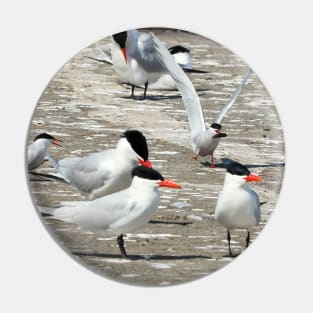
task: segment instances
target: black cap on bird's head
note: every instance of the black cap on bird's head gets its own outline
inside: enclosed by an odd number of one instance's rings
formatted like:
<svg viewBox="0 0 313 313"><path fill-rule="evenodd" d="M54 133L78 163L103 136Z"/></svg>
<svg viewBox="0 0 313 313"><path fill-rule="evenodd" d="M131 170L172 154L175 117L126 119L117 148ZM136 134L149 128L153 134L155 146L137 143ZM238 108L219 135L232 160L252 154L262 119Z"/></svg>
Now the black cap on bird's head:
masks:
<svg viewBox="0 0 313 313"><path fill-rule="evenodd" d="M132 173L132 177L136 176L141 178L153 180L158 180L163 181L164 179L164 177L157 171L151 168L146 167L142 166L137 166L133 168Z"/></svg>
<svg viewBox="0 0 313 313"><path fill-rule="evenodd" d="M209 126L212 128L213 128L216 134L212 137L215 138L219 138L226 137L227 135L226 133L222 133L221 131L222 125L217 123L213 123Z"/></svg>
<svg viewBox="0 0 313 313"><path fill-rule="evenodd" d="M158 184L159 187L164 187L180 189L180 185L173 181L169 179L165 178L157 171L151 168L150 168L143 166L136 166L132 171L132 177L137 177L149 180L152 180L159 181Z"/></svg>
<svg viewBox="0 0 313 313"><path fill-rule="evenodd" d="M209 126L212 128L216 129L217 130L221 130L222 126L222 125L217 123L213 123Z"/></svg>
<svg viewBox="0 0 313 313"><path fill-rule="evenodd" d="M242 176L244 180L248 182L253 181L261 181L261 178L257 175L250 172L247 167L238 162L234 161L233 161L226 166L227 171L231 174L234 175Z"/></svg>
<svg viewBox="0 0 313 313"><path fill-rule="evenodd" d="M127 32L128 31L122 31L124 32L117 33L113 35L112 34L113 39L117 42L120 47L124 57L126 64L127 62L126 46Z"/></svg>
<svg viewBox="0 0 313 313"><path fill-rule="evenodd" d="M137 130L128 130L121 134L121 138L126 138L132 148L139 157L139 161L141 165L149 167L153 167L148 159L148 147L145 136L139 131Z"/></svg>
<svg viewBox="0 0 313 313"><path fill-rule="evenodd" d="M234 162L229 163L226 167L226 168L229 173L234 175L245 176L250 174L250 172L247 167L238 162L232 161Z"/></svg>
<svg viewBox="0 0 313 313"><path fill-rule="evenodd" d="M47 133L42 133L38 135L37 135L34 140L35 141L39 139L45 139L49 140L54 144L58 146L63 147L60 144L60 142L64 142L62 140L58 139L51 135Z"/></svg>
<svg viewBox="0 0 313 313"><path fill-rule="evenodd" d="M125 48L126 41L127 37L127 31L122 31L124 32L117 33L112 35L112 36L117 43L118 43L121 48Z"/></svg>
<svg viewBox="0 0 313 313"><path fill-rule="evenodd" d="M190 51L190 50L180 45L176 45L176 46L171 47L168 49L171 54L174 55L172 54L183 53L189 53Z"/></svg>
<svg viewBox="0 0 313 313"><path fill-rule="evenodd" d="M53 140L56 138L51 135L47 133L42 133L38 135L37 135L34 140L35 141L38 139L44 139Z"/></svg>

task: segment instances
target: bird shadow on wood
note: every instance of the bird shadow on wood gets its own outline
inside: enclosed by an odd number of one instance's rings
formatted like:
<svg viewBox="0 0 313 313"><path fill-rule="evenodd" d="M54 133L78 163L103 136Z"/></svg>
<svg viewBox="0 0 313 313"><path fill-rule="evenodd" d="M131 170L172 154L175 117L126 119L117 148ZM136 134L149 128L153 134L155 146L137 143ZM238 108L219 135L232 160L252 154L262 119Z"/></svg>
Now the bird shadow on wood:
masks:
<svg viewBox="0 0 313 313"><path fill-rule="evenodd" d="M165 95L147 95L146 98L148 100L156 101L157 100L177 99L178 99L182 97L180 93L179 94ZM196 90L199 96L205 95L207 91L208 90L202 89L198 89Z"/></svg>
<svg viewBox="0 0 313 313"><path fill-rule="evenodd" d="M212 163L208 161L201 161L200 163L205 167L209 167L211 168ZM224 168L227 166L223 163L214 163L215 168Z"/></svg>
<svg viewBox="0 0 313 313"><path fill-rule="evenodd" d="M248 168L260 168L277 167L284 167L285 165L285 163L283 162L280 162L276 163L258 164L243 164ZM226 166L233 162L237 162L237 161L227 158L222 158L221 161L223 162L216 163L214 164L216 168L226 168ZM210 162L206 160L207 161L202 161L200 162L203 166L208 167L212 166Z"/></svg>
<svg viewBox="0 0 313 313"><path fill-rule="evenodd" d="M162 100L173 99L177 99L181 98L181 95L177 94L178 95L147 95L145 99L143 96L144 95L125 96L119 97L117 98L127 99L131 99L135 101L143 101L147 100L154 101Z"/></svg>
<svg viewBox="0 0 313 313"><path fill-rule="evenodd" d="M285 167L285 163L283 162L279 163L275 163L261 164L246 164L245 166L248 168L258 168L275 167Z"/></svg>
<svg viewBox="0 0 313 313"><path fill-rule="evenodd" d="M30 181L50 181L57 180L68 184L63 178L56 176L52 174L47 174L35 172L30 172L28 173L32 176L34 176L38 178L34 178L30 177Z"/></svg>
<svg viewBox="0 0 313 313"><path fill-rule="evenodd" d="M235 253L229 254L229 253L225 255L223 255L223 258L234 258L238 257L241 253Z"/></svg>
<svg viewBox="0 0 313 313"><path fill-rule="evenodd" d="M147 101L148 100L155 101L160 100L177 99L181 98L181 94L175 94L171 95L150 95L146 96Z"/></svg>
<svg viewBox="0 0 313 313"><path fill-rule="evenodd" d="M152 220L148 222L151 224L162 224L173 225L186 226L190 224L193 224L193 222L180 222L164 221Z"/></svg>
<svg viewBox="0 0 313 313"><path fill-rule="evenodd" d="M154 101L165 100L178 99L182 97L180 93L176 93L178 94L171 94L167 95L161 94L154 94L146 95L146 98L143 97L143 95L136 95L130 96L132 95L126 96L120 96L117 98L128 99L132 99L136 101L142 101L147 100ZM198 95L201 96L206 94L207 90L203 89L197 89ZM142 88L140 87L135 87L138 88Z"/></svg>
<svg viewBox="0 0 313 313"><path fill-rule="evenodd" d="M212 257L200 255L167 255L169 256L163 255L129 255L125 258L122 258L120 254L110 254L94 253L90 253L72 252L73 255L81 257L92 257L107 258L111 258L125 260L180 260L201 259L212 259Z"/></svg>

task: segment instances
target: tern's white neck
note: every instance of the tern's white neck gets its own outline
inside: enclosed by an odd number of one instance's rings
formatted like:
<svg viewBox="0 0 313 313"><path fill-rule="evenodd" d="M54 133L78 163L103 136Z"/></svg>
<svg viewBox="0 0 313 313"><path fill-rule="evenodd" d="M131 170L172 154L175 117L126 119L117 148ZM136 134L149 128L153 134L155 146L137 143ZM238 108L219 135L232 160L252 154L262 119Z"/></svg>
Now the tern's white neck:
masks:
<svg viewBox="0 0 313 313"><path fill-rule="evenodd" d="M45 149L45 150L47 149L51 142L51 140L49 139L44 138L41 138L37 139L34 143L37 147L41 149Z"/></svg>
<svg viewBox="0 0 313 313"><path fill-rule="evenodd" d="M139 191L143 191L148 192L146 191L155 192L159 192L159 187L158 182L159 181L155 180L146 179L135 176L132 181L131 188L136 190Z"/></svg>
<svg viewBox="0 0 313 313"><path fill-rule="evenodd" d="M230 174L231 173L226 173L224 183L224 187L230 188L228 187L236 188L240 188L249 189L249 186L242 176Z"/></svg>
<svg viewBox="0 0 313 313"><path fill-rule="evenodd" d="M140 202L142 206L155 208L158 206L160 199L160 194L159 190L158 181L154 180L145 179L135 176L132 181L131 185L129 188L131 197L133 197L139 204Z"/></svg>
<svg viewBox="0 0 313 313"><path fill-rule="evenodd" d="M220 140L220 138L213 138L213 137L216 133L213 128L210 127L200 132L199 133L192 137L192 145L194 153L198 154L202 156L212 155L214 151L218 145Z"/></svg>

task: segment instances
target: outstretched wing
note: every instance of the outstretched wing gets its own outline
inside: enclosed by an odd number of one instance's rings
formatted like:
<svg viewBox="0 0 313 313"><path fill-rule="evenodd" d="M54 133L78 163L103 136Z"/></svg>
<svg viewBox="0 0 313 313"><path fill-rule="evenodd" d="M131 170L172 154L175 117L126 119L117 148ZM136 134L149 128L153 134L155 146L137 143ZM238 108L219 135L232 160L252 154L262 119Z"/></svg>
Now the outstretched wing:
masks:
<svg viewBox="0 0 313 313"><path fill-rule="evenodd" d="M160 41L155 35L151 34L154 42L156 53L161 61L164 65L176 83L177 87L181 93L183 102L188 115L189 123L191 130L191 135L192 139L198 137L201 133L205 131L205 126L202 109L201 105L200 100L192 83L188 77L174 59L173 57L164 45Z"/></svg>
<svg viewBox="0 0 313 313"><path fill-rule="evenodd" d="M214 122L220 124L224 116L234 103L241 92L249 77L252 72L253 71L249 68L245 74L240 84L230 100L229 101L223 108L217 117Z"/></svg>

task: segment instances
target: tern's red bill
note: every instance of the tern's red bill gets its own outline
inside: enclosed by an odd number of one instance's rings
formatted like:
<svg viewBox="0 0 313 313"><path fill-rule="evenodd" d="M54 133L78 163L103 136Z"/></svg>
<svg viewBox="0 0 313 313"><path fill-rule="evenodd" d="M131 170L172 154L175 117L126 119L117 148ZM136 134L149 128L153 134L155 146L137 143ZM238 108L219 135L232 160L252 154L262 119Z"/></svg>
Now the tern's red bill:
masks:
<svg viewBox="0 0 313 313"><path fill-rule="evenodd" d="M248 175L245 179L247 182L251 182L253 181L258 182L262 180L261 177L257 176L259 175L253 174L252 173Z"/></svg>
<svg viewBox="0 0 313 313"><path fill-rule="evenodd" d="M138 163L139 161L140 165L150 168L152 168L152 165L150 161L148 160L144 161L144 160L138 158Z"/></svg>
<svg viewBox="0 0 313 313"><path fill-rule="evenodd" d="M166 187L170 188L181 189L181 186L177 183L169 179L165 179L159 183L159 186L162 187Z"/></svg>
<svg viewBox="0 0 313 313"><path fill-rule="evenodd" d="M62 147L62 145L60 143L64 142L63 141L59 139L55 138L54 138L52 142L53 144L57 146Z"/></svg>

